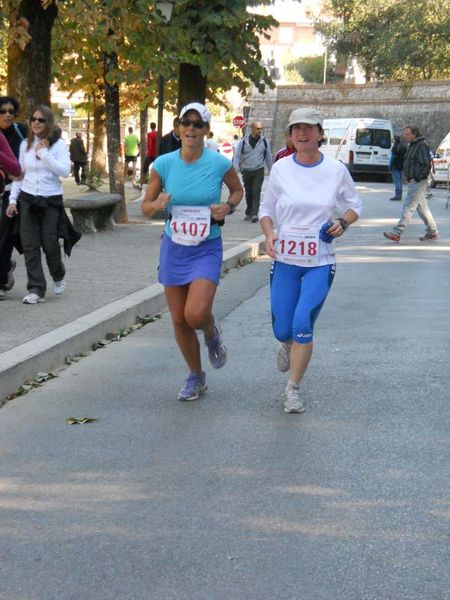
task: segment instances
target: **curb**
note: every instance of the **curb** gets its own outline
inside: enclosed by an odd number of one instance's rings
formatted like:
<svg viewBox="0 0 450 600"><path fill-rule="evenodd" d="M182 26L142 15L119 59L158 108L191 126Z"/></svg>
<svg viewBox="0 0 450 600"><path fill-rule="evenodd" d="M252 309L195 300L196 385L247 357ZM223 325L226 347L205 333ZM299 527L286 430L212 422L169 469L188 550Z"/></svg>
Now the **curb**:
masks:
<svg viewBox="0 0 450 600"><path fill-rule="evenodd" d="M153 316L166 307L166 302L163 286L159 284L154 284L120 299L21 345L14 348L0 355L0 402L9 395L15 393L24 382L32 380L39 371L48 372L64 364L66 357L73 356L90 350L92 345L110 333L124 329L136 323L137 316ZM261 235L223 252L222 273L237 266L241 266L243 261L257 258L264 250L264 236Z"/></svg>

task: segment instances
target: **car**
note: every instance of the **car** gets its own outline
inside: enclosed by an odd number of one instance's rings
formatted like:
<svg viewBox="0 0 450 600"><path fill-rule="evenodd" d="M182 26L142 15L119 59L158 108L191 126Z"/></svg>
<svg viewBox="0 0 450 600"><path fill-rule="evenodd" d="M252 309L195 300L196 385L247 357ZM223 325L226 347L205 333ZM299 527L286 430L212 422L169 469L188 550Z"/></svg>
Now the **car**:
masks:
<svg viewBox="0 0 450 600"><path fill-rule="evenodd" d="M430 187L435 187L439 184L450 186L450 132L449 132L437 149L432 161L433 165L432 171L430 172L429 179L429 183Z"/></svg>
<svg viewBox="0 0 450 600"><path fill-rule="evenodd" d="M357 118L325 119L323 123L324 137L320 148L322 153L336 158L346 165L353 177L361 174L366 175L378 175L390 181L389 166L393 133L393 128L390 120L374 118L362 117Z"/></svg>

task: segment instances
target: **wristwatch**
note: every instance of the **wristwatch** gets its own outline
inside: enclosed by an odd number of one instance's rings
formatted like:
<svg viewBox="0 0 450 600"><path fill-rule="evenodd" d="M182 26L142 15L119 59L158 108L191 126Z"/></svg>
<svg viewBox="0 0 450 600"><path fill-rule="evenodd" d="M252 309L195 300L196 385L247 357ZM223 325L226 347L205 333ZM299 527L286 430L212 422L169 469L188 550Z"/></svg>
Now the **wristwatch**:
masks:
<svg viewBox="0 0 450 600"><path fill-rule="evenodd" d="M344 231L349 227L349 222L345 219L341 217L340 216L337 220L340 222L342 227Z"/></svg>
<svg viewBox="0 0 450 600"><path fill-rule="evenodd" d="M228 200L226 203L228 206L230 210L229 215L230 213L230 215L234 213L236 209L236 205Z"/></svg>

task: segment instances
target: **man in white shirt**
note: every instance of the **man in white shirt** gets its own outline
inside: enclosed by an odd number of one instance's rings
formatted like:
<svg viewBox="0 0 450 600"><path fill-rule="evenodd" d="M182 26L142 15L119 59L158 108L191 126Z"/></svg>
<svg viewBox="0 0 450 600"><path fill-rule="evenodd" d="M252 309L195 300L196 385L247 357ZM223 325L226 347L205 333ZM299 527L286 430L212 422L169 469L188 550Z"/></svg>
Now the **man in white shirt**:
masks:
<svg viewBox="0 0 450 600"><path fill-rule="evenodd" d="M207 138L205 142L205 146L210 150L215 152L219 152L219 144L213 139L214 135L215 134L211 131L207 134Z"/></svg>

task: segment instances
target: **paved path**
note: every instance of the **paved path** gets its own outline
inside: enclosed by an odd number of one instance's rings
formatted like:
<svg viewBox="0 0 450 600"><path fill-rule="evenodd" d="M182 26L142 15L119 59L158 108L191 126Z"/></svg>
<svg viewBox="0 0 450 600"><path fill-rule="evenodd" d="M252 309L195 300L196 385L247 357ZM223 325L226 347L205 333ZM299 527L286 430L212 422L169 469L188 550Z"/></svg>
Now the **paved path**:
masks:
<svg viewBox="0 0 450 600"><path fill-rule="evenodd" d="M431 204L444 237L438 244L419 244L422 226L415 221L401 245L388 244L379 233L396 218L400 205L386 201L389 186L362 186L366 217L341 240L336 280L317 324L315 353L302 389L308 408L304 415L284 415L280 395L286 378L275 369L276 344L271 333L267 282L269 263L264 259L228 274L221 283L216 305L230 353L229 363L219 372L207 367L209 391L200 402L181 403L173 399L185 375L166 312L160 320L70 366L55 379L0 408L0 512L0 600L449 600L448 368L450 325L448 316L450 215L439 198ZM96 424L72 426L64 424L67 417L98 417Z"/></svg>

